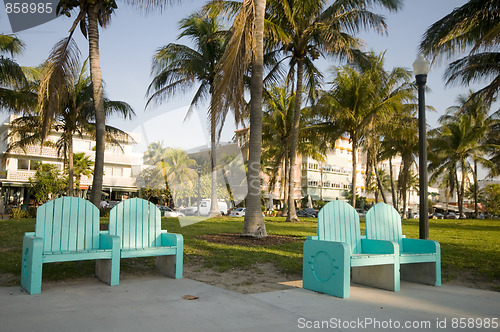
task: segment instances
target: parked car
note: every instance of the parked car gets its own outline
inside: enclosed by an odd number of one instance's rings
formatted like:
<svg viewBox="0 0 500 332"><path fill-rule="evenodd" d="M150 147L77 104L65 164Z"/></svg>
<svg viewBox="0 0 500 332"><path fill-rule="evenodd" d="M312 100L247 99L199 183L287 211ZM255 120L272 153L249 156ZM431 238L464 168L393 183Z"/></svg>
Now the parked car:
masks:
<svg viewBox="0 0 500 332"><path fill-rule="evenodd" d="M245 215L246 208L237 208L233 210L232 210L229 215L231 217L244 217Z"/></svg>
<svg viewBox="0 0 500 332"><path fill-rule="evenodd" d="M356 210L360 218L364 218L366 214L366 211L365 210L361 208L357 208Z"/></svg>
<svg viewBox="0 0 500 332"><path fill-rule="evenodd" d="M209 199L203 199L200 203L200 215L205 216L209 214L211 206L211 200ZM227 203L223 200L218 200L218 207L221 214L222 215L227 215L228 210ZM198 211L198 206L194 205L183 210L184 214L187 215L197 215Z"/></svg>
<svg viewBox="0 0 500 332"><path fill-rule="evenodd" d="M186 216L181 212L175 211L168 207L164 206L158 206L158 207L165 217L175 217Z"/></svg>
<svg viewBox="0 0 500 332"><path fill-rule="evenodd" d="M444 219L444 215L440 213L434 213L429 217L432 219Z"/></svg>
<svg viewBox="0 0 500 332"><path fill-rule="evenodd" d="M300 217L309 217L313 218L317 217L317 212L315 209L311 208L306 208L297 211L297 216Z"/></svg>
<svg viewBox="0 0 500 332"><path fill-rule="evenodd" d="M459 219L459 215L454 213L455 212L449 212L445 214L444 215L444 219Z"/></svg>

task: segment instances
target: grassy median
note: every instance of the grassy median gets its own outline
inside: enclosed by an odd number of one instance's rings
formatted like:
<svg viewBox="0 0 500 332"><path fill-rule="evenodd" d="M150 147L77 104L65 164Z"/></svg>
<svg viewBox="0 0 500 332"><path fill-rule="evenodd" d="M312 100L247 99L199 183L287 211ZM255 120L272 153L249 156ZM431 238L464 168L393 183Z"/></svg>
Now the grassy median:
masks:
<svg viewBox="0 0 500 332"><path fill-rule="evenodd" d="M222 272L233 268L248 269L259 263L273 263L281 273L300 276L302 269L302 246L307 235L315 235L316 225L315 219L304 218L299 223L286 223L283 218L266 218L266 227L269 237L263 240L248 239L239 236L243 228L243 218L220 217L182 227L176 218L168 218L163 220L163 228L170 232L183 234L184 238L185 265L191 262L202 262L203 266ZM466 285L500 291L500 227L500 220L430 220L430 238L440 242L442 255L442 268L443 282L458 281ZM19 285L22 242L24 232L34 231L35 224L34 219L20 219L18 220L0 220L0 286ZM94 261L82 261L46 264L43 267L43 281L69 280L94 277ZM154 258L122 259L121 266L121 274L144 275L155 272ZM418 238L418 220L408 220L403 222L403 232L410 238Z"/></svg>

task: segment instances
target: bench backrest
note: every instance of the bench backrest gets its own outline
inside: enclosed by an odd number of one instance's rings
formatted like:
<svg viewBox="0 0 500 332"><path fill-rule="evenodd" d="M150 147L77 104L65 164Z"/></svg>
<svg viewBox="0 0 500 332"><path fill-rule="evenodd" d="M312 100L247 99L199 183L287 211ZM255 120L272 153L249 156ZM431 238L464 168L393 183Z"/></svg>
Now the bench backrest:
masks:
<svg viewBox="0 0 500 332"><path fill-rule="evenodd" d="M132 198L124 201L115 206L110 212L109 225L109 234L120 236L121 240L122 249L137 248L144 248L161 246L161 241L160 237L161 231L161 214L159 209L151 202L138 198Z"/></svg>
<svg viewBox="0 0 500 332"><path fill-rule="evenodd" d="M317 232L319 240L341 242L345 242L349 244L351 249L351 254L357 254L361 253L361 241L359 216L355 209L352 206L345 202L336 200L328 203L318 212L318 228Z"/></svg>
<svg viewBox="0 0 500 332"><path fill-rule="evenodd" d="M99 248L99 233L100 229L99 218L99 211L95 205L88 201L81 198L73 197L62 197L48 202L37 208L35 235L43 239L43 252L56 252L79 251L95 249Z"/></svg>
<svg viewBox="0 0 500 332"><path fill-rule="evenodd" d="M397 242L400 246L400 250L403 250L401 217L397 211L390 205L381 202L371 207L366 216L366 236L368 239L385 240Z"/></svg>

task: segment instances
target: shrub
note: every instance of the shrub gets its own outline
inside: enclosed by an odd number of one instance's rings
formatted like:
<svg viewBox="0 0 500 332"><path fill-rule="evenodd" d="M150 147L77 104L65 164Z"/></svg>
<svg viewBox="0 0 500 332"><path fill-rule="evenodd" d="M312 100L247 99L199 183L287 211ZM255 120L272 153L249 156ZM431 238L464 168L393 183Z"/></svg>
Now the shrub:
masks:
<svg viewBox="0 0 500 332"><path fill-rule="evenodd" d="M28 212L23 210L19 208L12 208L10 212L9 217L12 219L16 219L29 218L30 216Z"/></svg>

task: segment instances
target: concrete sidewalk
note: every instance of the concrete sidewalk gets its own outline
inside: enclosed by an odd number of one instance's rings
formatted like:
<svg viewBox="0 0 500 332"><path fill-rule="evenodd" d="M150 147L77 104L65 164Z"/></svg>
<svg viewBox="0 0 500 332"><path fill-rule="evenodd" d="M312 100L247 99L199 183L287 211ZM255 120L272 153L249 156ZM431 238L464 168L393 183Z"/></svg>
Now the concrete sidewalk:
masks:
<svg viewBox="0 0 500 332"><path fill-rule="evenodd" d="M498 325L500 317L500 293L453 286L434 287L403 282L399 293L352 285L350 299L341 299L298 288L282 291L246 295L226 290L188 279L173 279L156 276L138 278L122 279L118 287L110 287L95 280L68 284L60 283L44 287L41 294L30 296L19 287L0 287L0 331L102 331L139 332L158 331L298 331L318 326L332 331L385 330L409 323L430 330L474 330L480 323L485 324L487 318ZM460 318L475 319L468 328L458 328ZM186 294L200 297L195 300L183 299Z"/></svg>

